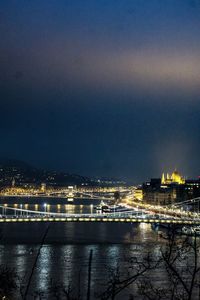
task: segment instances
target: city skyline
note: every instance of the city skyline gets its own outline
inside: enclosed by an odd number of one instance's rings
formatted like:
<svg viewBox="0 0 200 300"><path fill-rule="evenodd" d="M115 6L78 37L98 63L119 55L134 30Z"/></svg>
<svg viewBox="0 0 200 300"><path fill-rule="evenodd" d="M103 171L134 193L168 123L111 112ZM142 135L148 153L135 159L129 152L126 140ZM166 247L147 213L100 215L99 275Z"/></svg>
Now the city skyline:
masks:
<svg viewBox="0 0 200 300"><path fill-rule="evenodd" d="M199 99L200 73L199 63L200 59L200 5L198 1L185 0L149 1L90 1L58 1L19 1L11 5L3 0L0 9L0 31L2 42L0 46L0 109L1 113L0 124L1 140L0 157L23 160L38 167L64 171L89 176L103 176L119 178L134 182L140 182L149 177L155 177L165 171L177 169L188 177L195 178L200 175L199 151L200 143L199 137L200 121L199 117L200 105Z"/></svg>
<svg viewBox="0 0 200 300"><path fill-rule="evenodd" d="M139 186L151 178L160 178L163 184L171 182L177 182L180 184L184 184L185 180L199 180L200 176L192 177L187 176L187 174L183 174L176 168L169 170L162 170L162 174L156 174L156 176L151 177L151 172L144 177L141 182L126 181L121 178L102 176L88 176L84 174L75 174L68 172L64 172L63 170L47 169L33 165L31 165L24 161L5 159L0 159L0 183L4 186L8 186L13 185L13 179L17 185L22 185L26 183L34 183L37 185L42 183L46 183L48 185L60 185L66 186L70 184L77 185L93 185L93 186L101 184L116 185L120 185Z"/></svg>
<svg viewBox="0 0 200 300"><path fill-rule="evenodd" d="M196 300L200 293L200 170L199 150L200 146L200 0L34 0L0 1L0 138L0 299L61 299L76 300L115 299Z"/></svg>

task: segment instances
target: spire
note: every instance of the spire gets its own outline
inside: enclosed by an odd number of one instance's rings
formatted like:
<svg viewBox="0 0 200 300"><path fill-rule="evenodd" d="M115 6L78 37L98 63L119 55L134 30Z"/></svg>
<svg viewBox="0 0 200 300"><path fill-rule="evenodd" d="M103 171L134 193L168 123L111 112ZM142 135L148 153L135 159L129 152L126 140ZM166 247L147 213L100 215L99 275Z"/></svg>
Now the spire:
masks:
<svg viewBox="0 0 200 300"><path fill-rule="evenodd" d="M163 172L161 182L163 185L165 182L165 174Z"/></svg>
<svg viewBox="0 0 200 300"><path fill-rule="evenodd" d="M15 178L13 176L12 183L12 187L15 187Z"/></svg>

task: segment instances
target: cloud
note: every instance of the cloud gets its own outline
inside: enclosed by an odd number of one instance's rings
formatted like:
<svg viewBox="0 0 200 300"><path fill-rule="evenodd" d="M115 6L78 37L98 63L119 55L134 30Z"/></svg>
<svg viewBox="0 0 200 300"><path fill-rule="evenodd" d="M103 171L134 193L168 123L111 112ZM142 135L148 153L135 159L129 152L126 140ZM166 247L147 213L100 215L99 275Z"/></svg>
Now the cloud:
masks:
<svg viewBox="0 0 200 300"><path fill-rule="evenodd" d="M168 49L144 49L140 51L134 49L130 49L119 51L112 49L101 51L94 49L79 47L76 50L72 47L66 45L62 46L51 43L36 50L21 58L21 72L27 75L23 79L26 83L34 86L46 88L52 87L59 88L64 90L70 87L75 89L80 88L85 88L98 90L115 91L125 90L130 93L143 94L169 94L167 95L177 94L198 95L200 83L200 51L196 53L188 51L184 49L176 49L176 51ZM17 65L13 64L12 69L18 70L19 64L17 60ZM18 71L10 70L10 74Z"/></svg>

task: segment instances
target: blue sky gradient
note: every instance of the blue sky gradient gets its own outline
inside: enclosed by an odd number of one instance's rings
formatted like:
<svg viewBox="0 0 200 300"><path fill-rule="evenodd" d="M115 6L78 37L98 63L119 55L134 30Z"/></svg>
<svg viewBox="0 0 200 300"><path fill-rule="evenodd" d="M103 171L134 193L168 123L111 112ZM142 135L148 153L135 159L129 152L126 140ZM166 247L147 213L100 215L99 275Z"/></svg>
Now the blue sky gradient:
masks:
<svg viewBox="0 0 200 300"><path fill-rule="evenodd" d="M111 176L128 179L132 182L140 182L150 177L157 177L164 171L172 171L176 166L185 176L194 177L200 175L199 151L200 145L199 131L200 127L200 1L196 0L179 0L93 1L42 0L34 1L8 1L2 0L0 6L0 109L1 113L0 124L1 143L0 156L24 160L39 166L92 176Z"/></svg>

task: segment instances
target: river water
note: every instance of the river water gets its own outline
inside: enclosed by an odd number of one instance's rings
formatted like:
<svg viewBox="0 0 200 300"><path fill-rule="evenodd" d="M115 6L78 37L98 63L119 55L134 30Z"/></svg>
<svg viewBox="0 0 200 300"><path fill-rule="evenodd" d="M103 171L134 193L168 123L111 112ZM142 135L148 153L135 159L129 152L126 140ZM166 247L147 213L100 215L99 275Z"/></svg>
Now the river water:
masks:
<svg viewBox="0 0 200 300"><path fill-rule="evenodd" d="M54 286L54 293L58 292L63 295L64 300L64 291L70 286L75 297L80 293L80 299L86 299L88 276L88 268L89 256L92 249L91 278L91 299L96 299L97 296L105 290L114 271L119 268L121 272L127 273L131 265L129 260L139 259L149 251L157 255L159 249L163 242L157 232L153 230L150 224L97 223L51 223L43 246L41 249L31 282L28 299L54 299L52 289ZM0 225L0 263L15 269L19 278L18 284L25 289L29 277L43 237L47 229L48 223L6 223ZM51 211L72 212L93 212L93 206L99 203L98 199L94 201L86 199L75 200L73 204L69 204L66 200L50 199L46 199L45 203L51 204L49 208ZM28 209L35 207L35 204L39 204L38 210L44 210L44 199L19 199L1 199L1 203L6 203L10 206L22 205L24 207L28 205ZM129 299L129 295L133 293L134 286L132 285L117 296L117 299ZM158 281L159 275L155 271L152 276ZM20 299L20 294L16 292L13 299ZM37 298L39 294L41 298Z"/></svg>

